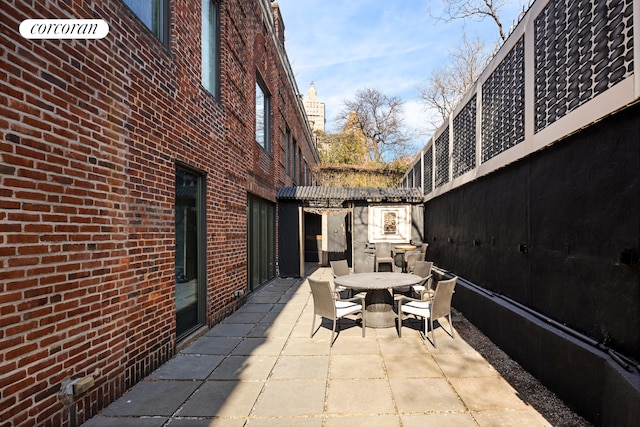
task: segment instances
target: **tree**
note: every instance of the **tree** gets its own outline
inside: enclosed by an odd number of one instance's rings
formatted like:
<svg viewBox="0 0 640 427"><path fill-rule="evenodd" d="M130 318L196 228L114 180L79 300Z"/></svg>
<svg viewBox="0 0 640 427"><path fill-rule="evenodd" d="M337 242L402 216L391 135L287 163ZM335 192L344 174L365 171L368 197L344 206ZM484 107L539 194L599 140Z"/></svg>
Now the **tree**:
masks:
<svg viewBox="0 0 640 427"><path fill-rule="evenodd" d="M408 142L411 138L404 128L402 115L403 111L403 102L399 97L386 95L376 89L364 89L356 92L355 99L344 101L345 109L341 114L346 123L361 132L366 142L368 160L378 164L384 161L393 160L406 154Z"/></svg>
<svg viewBox="0 0 640 427"><path fill-rule="evenodd" d="M322 164L341 165L359 165L364 163L366 156L366 144L353 133L343 133L341 134L323 134L321 138L323 148L320 152L320 159Z"/></svg>
<svg viewBox="0 0 640 427"><path fill-rule="evenodd" d="M428 78L426 85L418 87L420 99L427 109L433 110L435 114L432 118L432 125L436 127L442 124L467 92L469 91L483 70L489 58L489 54L483 41L479 38L470 41L465 33L462 37L462 44L457 46L450 52L451 62L434 70Z"/></svg>
<svg viewBox="0 0 640 427"><path fill-rule="evenodd" d="M499 17L499 12L502 7L510 1L508 0L442 0L445 5L444 15L436 18L449 22L453 20L474 18L481 20L489 18L495 23L498 28L500 37L504 42L507 37L504 31L502 23Z"/></svg>

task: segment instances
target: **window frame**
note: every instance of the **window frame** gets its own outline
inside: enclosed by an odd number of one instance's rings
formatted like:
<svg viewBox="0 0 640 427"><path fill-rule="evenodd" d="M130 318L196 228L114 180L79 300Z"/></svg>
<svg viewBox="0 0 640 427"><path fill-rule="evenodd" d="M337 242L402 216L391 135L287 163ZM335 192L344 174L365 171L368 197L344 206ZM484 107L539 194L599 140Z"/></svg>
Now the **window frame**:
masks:
<svg viewBox="0 0 640 427"><path fill-rule="evenodd" d="M296 159L298 150L297 147L297 142L295 138L293 139L292 154L292 164L291 177L294 184L298 184L297 173L297 161Z"/></svg>
<svg viewBox="0 0 640 427"><path fill-rule="evenodd" d="M177 161L174 166L174 182L176 186L174 209L179 207L177 189L178 175L181 174L189 175L194 178L196 183L195 194L195 202L194 206L196 211L195 225L196 229L196 239L194 243L197 248L195 258L196 266L195 270L197 283L196 294L196 318L195 323L183 330L178 331L179 324L178 319L179 314L176 307L176 342L181 342L188 337L194 332L206 324L207 312L206 314L207 300L207 268L206 233L207 227L206 216L207 218L206 210L207 176L205 172L187 165ZM178 260L177 262L178 252L177 247L174 251L174 263L177 272ZM178 243L178 227L177 222L174 228L176 237L176 246ZM177 221L178 215L174 210L174 217ZM176 286L178 284L176 276Z"/></svg>
<svg viewBox="0 0 640 427"><path fill-rule="evenodd" d="M291 132L288 126L287 125L285 132L285 171L286 175L290 176L291 174L291 162L290 158L291 152Z"/></svg>
<svg viewBox="0 0 640 427"><path fill-rule="evenodd" d="M220 0L202 0L201 5L202 6L201 13L202 17L201 28L201 83L204 88L216 98L219 99L220 95L220 79L221 75L220 68ZM208 39L205 44L205 27L208 31ZM208 7L209 14L205 18L205 6ZM205 75L205 69L209 69L207 75ZM207 60L205 65L205 57Z"/></svg>
<svg viewBox="0 0 640 427"><path fill-rule="evenodd" d="M266 88L266 85L260 77L258 73L256 73L255 116L255 131L256 143L263 148L266 152L271 152L270 129L270 102L271 96L269 92ZM262 107L260 111L258 108L259 100L259 94L262 94ZM260 129L260 118L262 118L262 126Z"/></svg>
<svg viewBox="0 0 640 427"><path fill-rule="evenodd" d="M144 17L136 11L138 3L131 0L122 0L122 2L163 45L168 49L170 46L170 0L153 0L153 9L151 13L151 18L152 22L147 22Z"/></svg>

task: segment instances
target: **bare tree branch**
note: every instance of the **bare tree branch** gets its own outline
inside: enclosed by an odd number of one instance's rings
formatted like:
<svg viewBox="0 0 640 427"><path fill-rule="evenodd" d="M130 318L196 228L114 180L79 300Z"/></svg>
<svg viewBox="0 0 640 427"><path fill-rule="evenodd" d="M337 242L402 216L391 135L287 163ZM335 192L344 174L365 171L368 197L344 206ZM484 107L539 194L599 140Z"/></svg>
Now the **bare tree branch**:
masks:
<svg viewBox="0 0 640 427"><path fill-rule="evenodd" d="M356 92L354 99L345 101L345 109L342 113L343 118L349 117L352 112L356 115L358 125L367 142L368 154L368 160L379 163L385 160L393 160L406 154L407 146L410 136L405 129L402 116L404 103L399 97L386 95L375 89L364 89Z"/></svg>
<svg viewBox="0 0 640 427"><path fill-rule="evenodd" d="M455 20L463 20L473 18L480 20L490 18L497 26L500 38L505 41L507 37L504 31L502 23L499 16L500 9L507 4L510 0L442 0L445 5L444 15L434 18L448 22Z"/></svg>
<svg viewBox="0 0 640 427"><path fill-rule="evenodd" d="M419 96L424 106L435 113L430 124L435 128L442 124L467 92L472 88L489 59L489 54L483 41L479 38L471 40L463 33L462 44L455 47L450 53L451 60L448 64L433 71L427 80L426 85L418 87Z"/></svg>

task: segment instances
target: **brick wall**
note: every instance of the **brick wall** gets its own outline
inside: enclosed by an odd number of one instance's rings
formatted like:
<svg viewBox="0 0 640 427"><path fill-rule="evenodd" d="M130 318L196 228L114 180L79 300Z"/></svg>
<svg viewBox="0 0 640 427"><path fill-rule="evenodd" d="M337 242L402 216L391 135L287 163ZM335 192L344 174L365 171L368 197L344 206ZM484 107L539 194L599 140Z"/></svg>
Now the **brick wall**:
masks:
<svg viewBox="0 0 640 427"><path fill-rule="evenodd" d="M305 160L312 165L316 158L307 125L273 37L269 14L263 15L263 0L221 1L221 100L217 100L200 85L200 2L171 0L171 49L164 48L120 0L31 2L10 0L1 9L0 55L0 275L0 425L71 425L88 419L175 353L175 164L186 165L206 173L207 323L212 326L242 303L231 295L246 284L246 205L247 191L274 202L276 189L292 182L285 172L284 136L287 125L302 148ZM17 31L24 18L62 18L102 18L110 24L110 34L102 40L25 40ZM268 154L256 144L254 134L255 70L263 77L271 94L272 151ZM68 379L92 375L97 384L85 394L73 399L60 393Z"/></svg>

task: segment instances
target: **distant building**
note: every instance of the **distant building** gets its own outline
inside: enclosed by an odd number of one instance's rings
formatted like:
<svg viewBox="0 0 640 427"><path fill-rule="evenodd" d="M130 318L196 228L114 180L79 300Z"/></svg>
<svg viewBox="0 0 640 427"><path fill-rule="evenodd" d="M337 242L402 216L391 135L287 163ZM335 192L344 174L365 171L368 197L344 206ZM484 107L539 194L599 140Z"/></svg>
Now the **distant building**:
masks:
<svg viewBox="0 0 640 427"><path fill-rule="evenodd" d="M325 113L325 104L317 99L317 92L314 84L312 81L309 88L307 97L303 103L312 131L320 131L325 132L325 126L326 122Z"/></svg>

